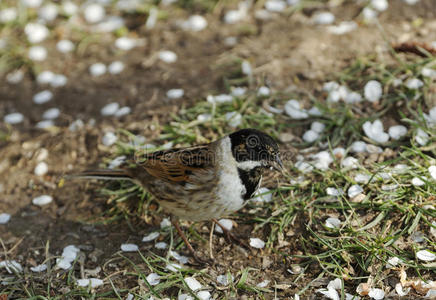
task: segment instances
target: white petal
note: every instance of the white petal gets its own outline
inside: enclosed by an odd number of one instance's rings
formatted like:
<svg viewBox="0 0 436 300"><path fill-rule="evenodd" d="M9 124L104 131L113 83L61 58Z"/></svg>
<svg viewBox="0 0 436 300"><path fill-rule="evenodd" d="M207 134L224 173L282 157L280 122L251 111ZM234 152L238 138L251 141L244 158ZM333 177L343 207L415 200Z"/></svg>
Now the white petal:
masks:
<svg viewBox="0 0 436 300"><path fill-rule="evenodd" d="M5 116L4 117L4 122L10 124L17 124L21 123L24 119L24 116L20 113L12 113Z"/></svg>
<svg viewBox="0 0 436 300"><path fill-rule="evenodd" d="M146 236L143 237L142 242L147 242L152 241L159 237L160 235L160 233L158 232L152 232Z"/></svg>
<svg viewBox="0 0 436 300"><path fill-rule="evenodd" d="M428 169L429 172L431 176L435 181L436 179L436 167L434 164L432 167L431 165Z"/></svg>
<svg viewBox="0 0 436 300"><path fill-rule="evenodd" d="M33 199L32 202L35 205L41 206L46 205L52 202L53 199L52 196L48 195L42 195Z"/></svg>
<svg viewBox="0 0 436 300"><path fill-rule="evenodd" d="M1 213L0 216L0 224L4 224L8 223L11 217L11 215L6 213Z"/></svg>
<svg viewBox="0 0 436 300"><path fill-rule="evenodd" d="M153 286L159 284L160 282L160 276L156 273L150 273L146 278L147 282L151 285Z"/></svg>
<svg viewBox="0 0 436 300"><path fill-rule="evenodd" d="M105 9L100 5L96 3L91 3L85 7L84 14L85 18L88 23L97 23L101 21L102 21L105 16Z"/></svg>
<svg viewBox="0 0 436 300"><path fill-rule="evenodd" d="M86 287L91 286L91 288L94 288L103 285L103 280L96 278L91 278L87 279L81 279L77 280L77 285L82 287Z"/></svg>
<svg viewBox="0 0 436 300"><path fill-rule="evenodd" d="M262 240L258 238L250 238L250 246L254 248L260 249L264 248L265 244L266 243Z"/></svg>
<svg viewBox="0 0 436 300"><path fill-rule="evenodd" d="M48 166L45 162L42 162L38 163L34 170L34 174L38 176L42 176L46 174L48 171Z"/></svg>
<svg viewBox="0 0 436 300"><path fill-rule="evenodd" d="M380 82L373 80L372 80L368 82L367 83L364 88L364 95L367 100L371 102L375 102L379 101L382 95L382 86Z"/></svg>
<svg viewBox="0 0 436 300"><path fill-rule="evenodd" d="M168 245L167 243L163 242L159 242L155 244L155 248L160 249L166 249Z"/></svg>
<svg viewBox="0 0 436 300"><path fill-rule="evenodd" d="M319 138L319 133L316 132L312 130L307 130L303 135L303 140L308 143L311 143L315 141Z"/></svg>
<svg viewBox="0 0 436 300"><path fill-rule="evenodd" d="M384 299L385 294L383 290L381 289L375 288L371 288L369 291L368 296L373 299L378 300Z"/></svg>
<svg viewBox="0 0 436 300"><path fill-rule="evenodd" d="M424 85L424 84L420 79L414 78L410 78L412 79L407 80L405 84L407 88L412 89L418 89Z"/></svg>
<svg viewBox="0 0 436 300"><path fill-rule="evenodd" d="M43 104L49 101L53 98L53 94L52 92L48 90L45 90L38 93L33 96L33 102L36 104Z"/></svg>
<svg viewBox="0 0 436 300"><path fill-rule="evenodd" d="M392 139L397 140L401 139L401 138L407 134L407 129L405 126L399 125L395 125L397 126L391 126L388 131L389 134Z"/></svg>
<svg viewBox="0 0 436 300"><path fill-rule="evenodd" d="M330 217L325 221L325 226L329 228L339 228L341 224L341 222L338 218L334 218Z"/></svg>
<svg viewBox="0 0 436 300"><path fill-rule="evenodd" d="M226 229L229 231L232 229L233 225L233 224L232 220L228 219L221 219L217 222L220 224ZM223 233L223 232L222 228L218 225L215 226L215 231L219 233Z"/></svg>
<svg viewBox="0 0 436 300"><path fill-rule="evenodd" d="M196 279L192 277L188 277L184 279L189 288L193 291L196 291L202 288L202 287L201 283L196 280Z"/></svg>
<svg viewBox="0 0 436 300"><path fill-rule="evenodd" d="M414 177L411 182L413 184L411 185L417 186L421 186L425 185L425 182L419 178L418 177Z"/></svg>
<svg viewBox="0 0 436 300"><path fill-rule="evenodd" d="M30 269L32 272L36 272L37 273L45 271L47 269L47 265L45 264L42 264L38 265L34 267L30 267Z"/></svg>
<svg viewBox="0 0 436 300"><path fill-rule="evenodd" d="M121 246L121 250L124 252L134 252L138 251L139 248L138 247L136 244L122 244Z"/></svg>
<svg viewBox="0 0 436 300"><path fill-rule="evenodd" d="M102 141L103 145L108 146L110 146L114 144L117 140L118 139L116 135L112 132L106 132L102 139Z"/></svg>
<svg viewBox="0 0 436 300"><path fill-rule="evenodd" d="M174 52L166 50L163 50L158 53L158 55L159 59L167 63L173 63L177 61L177 56Z"/></svg>
<svg viewBox="0 0 436 300"><path fill-rule="evenodd" d="M167 91L167 97L171 99L178 99L184 96L184 90L182 89L171 89Z"/></svg>
<svg viewBox="0 0 436 300"><path fill-rule="evenodd" d="M358 195L362 193L363 192L363 188L359 185L352 185L348 190L348 194L349 198L353 198Z"/></svg>
<svg viewBox="0 0 436 300"><path fill-rule="evenodd" d="M432 261L436 259L436 254L433 253L427 250L421 250L417 252L416 255L417 258L423 261Z"/></svg>
<svg viewBox="0 0 436 300"><path fill-rule="evenodd" d="M89 67L89 71L92 76L97 77L102 75L106 73L107 69L106 65L102 63L94 63Z"/></svg>

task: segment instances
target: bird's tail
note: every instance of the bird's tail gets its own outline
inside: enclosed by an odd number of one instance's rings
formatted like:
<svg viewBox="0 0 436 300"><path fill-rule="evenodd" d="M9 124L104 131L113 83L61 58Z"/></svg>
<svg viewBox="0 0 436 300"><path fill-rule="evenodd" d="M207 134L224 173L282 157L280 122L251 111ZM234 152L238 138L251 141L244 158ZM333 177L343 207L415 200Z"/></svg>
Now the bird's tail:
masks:
<svg viewBox="0 0 436 300"><path fill-rule="evenodd" d="M66 178L77 179L89 179L112 180L128 180L133 181L132 177L127 171L123 170L101 169L97 169L99 170L86 170L80 173L74 174L69 175L65 176Z"/></svg>

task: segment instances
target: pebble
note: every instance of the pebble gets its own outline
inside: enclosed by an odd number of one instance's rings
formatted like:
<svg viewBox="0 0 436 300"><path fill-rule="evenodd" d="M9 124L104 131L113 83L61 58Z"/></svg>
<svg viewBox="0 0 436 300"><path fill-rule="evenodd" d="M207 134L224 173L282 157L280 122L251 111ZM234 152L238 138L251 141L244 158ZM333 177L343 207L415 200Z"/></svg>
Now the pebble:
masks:
<svg viewBox="0 0 436 300"><path fill-rule="evenodd" d="M22 123L24 119L24 116L20 113L12 113L4 116L4 122L12 125Z"/></svg>
<svg viewBox="0 0 436 300"><path fill-rule="evenodd" d="M35 205L39 206L43 206L48 204L52 202L53 200L52 196L48 195L42 195L33 199L32 202Z"/></svg>
<svg viewBox="0 0 436 300"><path fill-rule="evenodd" d="M42 176L46 174L47 174L48 170L48 165L44 162L39 162L35 168L34 170L34 174L38 176Z"/></svg>

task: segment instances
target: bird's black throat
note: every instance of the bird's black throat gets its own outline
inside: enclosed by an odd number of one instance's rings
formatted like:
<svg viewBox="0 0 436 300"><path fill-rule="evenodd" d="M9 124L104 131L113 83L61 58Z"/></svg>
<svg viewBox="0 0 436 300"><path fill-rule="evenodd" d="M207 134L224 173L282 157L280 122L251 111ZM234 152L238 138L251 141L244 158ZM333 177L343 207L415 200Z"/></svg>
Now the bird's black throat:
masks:
<svg viewBox="0 0 436 300"><path fill-rule="evenodd" d="M262 177L262 171L263 171L261 167L257 167L250 170L245 170L238 168L238 173L243 185L245 186L246 190L245 196L244 194L243 196L244 200L247 200L251 198L259 187L260 181Z"/></svg>

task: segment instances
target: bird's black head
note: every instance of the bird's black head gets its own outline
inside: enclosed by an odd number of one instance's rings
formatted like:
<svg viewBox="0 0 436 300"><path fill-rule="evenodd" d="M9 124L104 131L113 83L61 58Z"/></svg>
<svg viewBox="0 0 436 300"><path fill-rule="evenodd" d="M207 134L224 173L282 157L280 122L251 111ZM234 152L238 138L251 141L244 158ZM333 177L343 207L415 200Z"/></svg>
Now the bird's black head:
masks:
<svg viewBox="0 0 436 300"><path fill-rule="evenodd" d="M232 153L240 169L249 170L259 167L263 167L267 168L272 167L277 170L282 170L283 166L280 158L279 149L277 144L272 137L256 129L242 129L229 135L231 141Z"/></svg>

